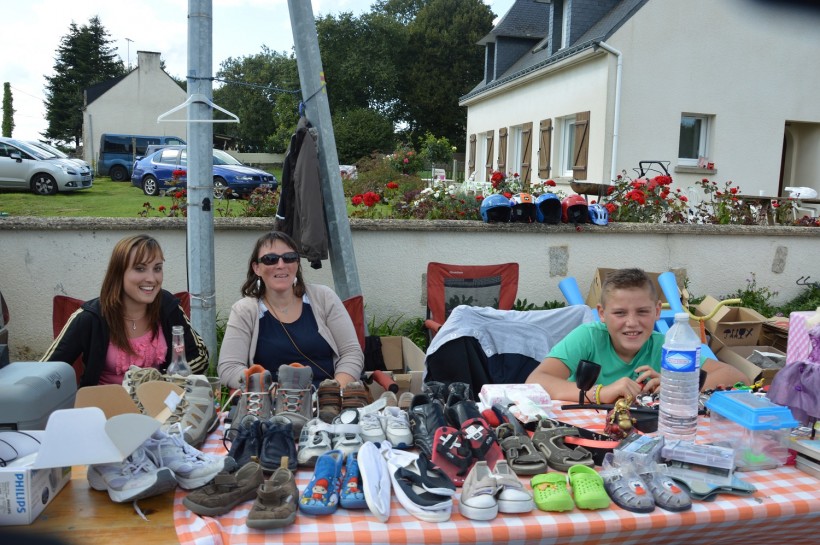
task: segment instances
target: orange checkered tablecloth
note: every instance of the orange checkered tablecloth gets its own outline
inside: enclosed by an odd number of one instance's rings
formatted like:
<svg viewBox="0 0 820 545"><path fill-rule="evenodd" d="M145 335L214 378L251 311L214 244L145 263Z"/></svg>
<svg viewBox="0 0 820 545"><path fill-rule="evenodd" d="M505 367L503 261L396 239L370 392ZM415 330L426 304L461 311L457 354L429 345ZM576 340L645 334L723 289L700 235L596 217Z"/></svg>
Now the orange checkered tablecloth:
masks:
<svg viewBox="0 0 820 545"><path fill-rule="evenodd" d="M820 480L792 467L737 474L758 488L752 496L720 495L712 502L694 502L691 511L676 514L658 508L650 514L631 513L612 504L609 509L597 511L575 510L565 513L549 513L537 510L522 515L502 514L490 522L473 521L460 515L456 503L450 520L441 524L420 521L405 511L394 496L389 520L382 524L367 510L338 509L332 516L312 516L299 513L295 523L287 528L263 531L250 529L244 523L253 502L244 503L226 515L215 517L200 517L190 512L181 502L187 492L177 490L174 503L174 517L178 537L182 545L232 545L269 543L300 544L498 544L566 544L579 545L609 543L644 545L649 542L667 545L699 543L759 545L781 542L791 545L816 543L820 521ZM604 415L591 410L559 411L556 403L556 414L560 420L584 427L594 427L603 423ZM209 453L226 454L220 440L222 432L221 427L211 435L202 450ZM300 492L307 485L312 474L306 470L299 470L296 477ZM704 437L709 428L709 419L701 416L699 436Z"/></svg>

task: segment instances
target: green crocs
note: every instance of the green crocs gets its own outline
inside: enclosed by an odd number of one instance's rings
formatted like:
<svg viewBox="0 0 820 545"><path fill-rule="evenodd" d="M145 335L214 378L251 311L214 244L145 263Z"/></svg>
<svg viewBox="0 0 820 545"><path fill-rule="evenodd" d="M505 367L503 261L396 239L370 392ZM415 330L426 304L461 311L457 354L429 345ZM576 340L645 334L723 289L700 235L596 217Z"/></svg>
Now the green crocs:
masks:
<svg viewBox="0 0 820 545"><path fill-rule="evenodd" d="M536 474L532 479L530 483L533 491L533 498L539 510L551 512L560 512L572 510L574 507L574 503L566 485L566 478L563 474L557 473Z"/></svg>
<svg viewBox="0 0 820 545"><path fill-rule="evenodd" d="M567 476L572 488L575 504L581 509L586 509L591 510L608 508L610 504L610 499L604 487L604 482L602 477L593 469L587 466L579 465L570 466Z"/></svg>

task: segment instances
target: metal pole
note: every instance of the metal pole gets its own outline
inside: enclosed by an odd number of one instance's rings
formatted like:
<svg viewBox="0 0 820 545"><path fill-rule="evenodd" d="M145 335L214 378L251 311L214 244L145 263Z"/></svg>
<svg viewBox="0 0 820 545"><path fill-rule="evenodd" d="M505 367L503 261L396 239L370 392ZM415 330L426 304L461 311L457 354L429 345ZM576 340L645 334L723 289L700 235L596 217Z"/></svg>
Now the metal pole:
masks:
<svg viewBox="0 0 820 545"><path fill-rule="evenodd" d="M211 122L213 112L211 106L199 101L193 101L188 106L187 124L188 144L187 196L188 200L187 241L188 288L191 295L191 311L192 325L203 338L210 354L212 368L217 356L216 335L215 278L213 224L213 158L212 154L213 128ZM189 98L195 94L203 95L212 101L212 0L189 0L188 25L188 60L187 89Z"/></svg>
<svg viewBox="0 0 820 545"><path fill-rule="evenodd" d="M362 293L353 248L335 141L324 80L315 21L310 0L288 0L288 4L303 101L305 102L307 118L318 131L319 164L323 199L329 234L329 254L336 292L342 300Z"/></svg>

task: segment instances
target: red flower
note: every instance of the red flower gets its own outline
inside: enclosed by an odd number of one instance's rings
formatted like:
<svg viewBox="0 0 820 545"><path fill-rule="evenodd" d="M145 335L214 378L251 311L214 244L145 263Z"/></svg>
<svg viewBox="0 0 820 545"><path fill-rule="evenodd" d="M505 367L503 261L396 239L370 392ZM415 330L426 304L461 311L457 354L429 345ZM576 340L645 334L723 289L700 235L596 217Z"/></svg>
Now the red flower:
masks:
<svg viewBox="0 0 820 545"><path fill-rule="evenodd" d="M182 191L179 191L175 193L174 196L176 199L181 199L183 196L184 195Z"/></svg>
<svg viewBox="0 0 820 545"><path fill-rule="evenodd" d="M479 202L483 201L484 197L483 195L477 195L475 198L477 202Z"/></svg>
<svg viewBox="0 0 820 545"><path fill-rule="evenodd" d="M502 194L506 197L504 198L510 199L512 196L513 195L509 192L505 192Z"/></svg>
<svg viewBox="0 0 820 545"><path fill-rule="evenodd" d="M368 208L375 206L380 200L379 195L373 192L367 192L363 195L363 199L365 206L370 207Z"/></svg>
<svg viewBox="0 0 820 545"><path fill-rule="evenodd" d="M404 164L408 164L409 163L409 159L408 158L404 158L403 162Z"/></svg>
<svg viewBox="0 0 820 545"><path fill-rule="evenodd" d="M738 193L738 188L734 187L733 187L729 189L729 190L732 195L734 195Z"/></svg>
<svg viewBox="0 0 820 545"><path fill-rule="evenodd" d="M723 194L722 193L721 191L715 191L715 196L719 197Z"/></svg>
<svg viewBox="0 0 820 545"><path fill-rule="evenodd" d="M611 203L607 203L604 205L610 214L614 214L618 207L613 203L609 202Z"/></svg>
<svg viewBox="0 0 820 545"><path fill-rule="evenodd" d="M660 195L662 199L666 199L669 195L670 192L668 188L664 188L661 192Z"/></svg>
<svg viewBox="0 0 820 545"><path fill-rule="evenodd" d="M163 205L160 205L158 209L160 212L164 212L166 209L167 208Z"/></svg>
<svg viewBox="0 0 820 545"><path fill-rule="evenodd" d="M688 202L688 198L684 195L680 195L679 198L682 202Z"/></svg>
<svg viewBox="0 0 820 545"><path fill-rule="evenodd" d="M545 183L546 186L550 187L554 187L557 185L555 181L551 179L548 179Z"/></svg>
<svg viewBox="0 0 820 545"><path fill-rule="evenodd" d="M175 204L171 206L171 210L174 211L179 209L178 205Z"/></svg>
<svg viewBox="0 0 820 545"><path fill-rule="evenodd" d="M609 186L606 191L607 195L610 195L616 191L616 186Z"/></svg>
<svg viewBox="0 0 820 545"><path fill-rule="evenodd" d="M709 182L708 178L703 178L702 181L702 183L709 183Z"/></svg>
<svg viewBox="0 0 820 545"><path fill-rule="evenodd" d="M177 180L181 178L186 176L186 171L181 169L176 169L172 171L172 179Z"/></svg>
<svg viewBox="0 0 820 545"><path fill-rule="evenodd" d="M519 177L519 173L516 172L512 175L515 177Z"/></svg>
<svg viewBox="0 0 820 545"><path fill-rule="evenodd" d="M387 183L386 186L388 189L398 189L399 185L395 182L393 181L391 181Z"/></svg>
<svg viewBox="0 0 820 545"><path fill-rule="evenodd" d="M359 194L360 195L355 195L351 198L351 202L354 206L358 206L362 204L363 200L363 196Z"/></svg>
<svg viewBox="0 0 820 545"><path fill-rule="evenodd" d="M496 171L492 174L491 178L491 182L493 182L495 188L497 182L500 182L504 180L504 177L500 172Z"/></svg>

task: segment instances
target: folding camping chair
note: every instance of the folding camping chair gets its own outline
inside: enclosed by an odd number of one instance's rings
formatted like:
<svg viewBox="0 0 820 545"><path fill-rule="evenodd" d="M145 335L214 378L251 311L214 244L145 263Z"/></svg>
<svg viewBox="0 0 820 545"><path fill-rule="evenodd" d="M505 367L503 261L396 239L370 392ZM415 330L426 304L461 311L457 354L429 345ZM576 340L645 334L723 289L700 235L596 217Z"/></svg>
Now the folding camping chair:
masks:
<svg viewBox="0 0 820 545"><path fill-rule="evenodd" d="M519 263L506 263L494 265L455 265L429 262L427 272L427 318L424 323L430 340L437 332L455 307L462 305L490 307L502 310L511 310L516 299L519 275Z"/></svg>
<svg viewBox="0 0 820 545"><path fill-rule="evenodd" d="M54 339L56 339L72 314L80 308L85 301L64 295L54 295L53 300L52 323ZM179 300L182 307L186 315L190 317L190 293L186 291L180 292L174 294ZM84 365L81 357L74 362L68 362L74 367L78 386L80 383L80 379L84 370Z"/></svg>
<svg viewBox="0 0 820 545"><path fill-rule="evenodd" d="M343 301L343 304L350 316L354 326L360 346L364 350L365 346L366 328L363 297L362 295L355 295Z"/></svg>

